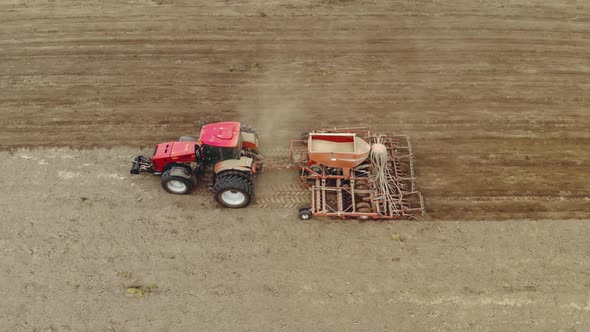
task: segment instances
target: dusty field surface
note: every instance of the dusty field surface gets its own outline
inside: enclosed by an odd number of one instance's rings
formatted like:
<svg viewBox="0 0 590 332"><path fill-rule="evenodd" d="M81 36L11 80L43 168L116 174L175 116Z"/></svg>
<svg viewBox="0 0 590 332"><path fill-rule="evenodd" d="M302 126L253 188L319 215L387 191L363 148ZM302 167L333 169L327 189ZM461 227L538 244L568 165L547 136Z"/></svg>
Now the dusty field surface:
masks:
<svg viewBox="0 0 590 332"><path fill-rule="evenodd" d="M27 1L5 0L0 2L0 148L48 146L91 147L126 146L142 147L195 131L196 121L242 119L260 128L266 137L265 148L287 147L288 137L297 137L300 130L326 126L359 125L411 135L415 146L419 188L424 192L430 218L437 219L589 218L590 181L587 176L590 163L590 100L588 96L590 85L590 4L585 1L357 1L331 0L279 2L258 0L203 2L180 0Z"/></svg>
<svg viewBox="0 0 590 332"><path fill-rule="evenodd" d="M1 273L0 329L22 331L249 331L310 331L318 330L397 331L585 331L590 324L590 260L588 221L444 222L359 223L355 221L299 221L292 209L254 208L237 211L218 209L204 195L174 196L159 190L156 177L133 177L128 174L128 156L134 149L118 148L110 150L75 151L70 149L1 152L0 205L2 220L0 224ZM130 286L145 290L145 294L128 294Z"/></svg>
<svg viewBox="0 0 590 332"><path fill-rule="evenodd" d="M1 0L0 7L0 247L3 253L0 263L0 330L137 330L403 330L477 330L585 331L590 324L590 270L589 253L590 217L590 96L590 4L586 1L482 1L318 0L272 1L107 0L95 1L40 0ZM194 132L198 121L234 120L246 121L260 130L266 155L277 160L285 159L289 139L310 128L356 125L411 135L414 145L418 187L424 194L428 214L421 222L369 223L329 221L299 222L292 209L304 200L289 171L261 175L255 205L243 211L218 210L204 190L183 198L163 193L155 176L129 177L129 157L149 149L152 144ZM130 286L142 293L128 294Z"/></svg>

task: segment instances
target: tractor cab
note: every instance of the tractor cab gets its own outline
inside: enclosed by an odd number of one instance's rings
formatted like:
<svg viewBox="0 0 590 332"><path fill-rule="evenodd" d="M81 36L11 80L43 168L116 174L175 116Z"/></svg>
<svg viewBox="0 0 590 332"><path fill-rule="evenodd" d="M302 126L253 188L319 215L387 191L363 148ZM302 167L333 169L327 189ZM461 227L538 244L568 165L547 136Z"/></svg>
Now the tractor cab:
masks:
<svg viewBox="0 0 590 332"><path fill-rule="evenodd" d="M220 122L202 126L199 140L201 144L201 154L205 163L210 165L221 161L235 159L240 159L240 157L242 146L242 138L240 132L240 122Z"/></svg>

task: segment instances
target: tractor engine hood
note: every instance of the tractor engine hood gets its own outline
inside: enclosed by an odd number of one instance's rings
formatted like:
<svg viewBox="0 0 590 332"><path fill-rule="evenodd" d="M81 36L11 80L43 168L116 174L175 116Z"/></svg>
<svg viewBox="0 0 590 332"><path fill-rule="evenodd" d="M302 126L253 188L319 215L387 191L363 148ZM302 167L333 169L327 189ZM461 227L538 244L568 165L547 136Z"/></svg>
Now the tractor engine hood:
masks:
<svg viewBox="0 0 590 332"><path fill-rule="evenodd" d="M165 166L171 163L188 163L196 161L195 151L196 147L196 142L182 142L168 142L157 144L152 159L151 157L152 169L156 172L163 172Z"/></svg>
<svg viewBox="0 0 590 332"><path fill-rule="evenodd" d="M174 160L186 156L195 156L195 142L186 142L167 142L158 144L154 153L153 159L169 158Z"/></svg>

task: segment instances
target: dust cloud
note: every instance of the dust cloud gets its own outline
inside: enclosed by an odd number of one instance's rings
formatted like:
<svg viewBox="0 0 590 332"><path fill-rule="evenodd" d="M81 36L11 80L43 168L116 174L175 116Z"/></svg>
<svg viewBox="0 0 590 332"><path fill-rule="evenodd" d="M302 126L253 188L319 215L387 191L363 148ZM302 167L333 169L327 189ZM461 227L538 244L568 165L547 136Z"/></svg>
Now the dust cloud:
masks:
<svg viewBox="0 0 590 332"><path fill-rule="evenodd" d="M295 91L296 87L293 79L281 77L276 73L268 72L259 80L254 85L244 88L242 92L242 100L241 105L237 109L240 121L256 129L263 146L288 146L290 139L298 139L301 129L298 124L306 121L306 114L303 106L303 102Z"/></svg>

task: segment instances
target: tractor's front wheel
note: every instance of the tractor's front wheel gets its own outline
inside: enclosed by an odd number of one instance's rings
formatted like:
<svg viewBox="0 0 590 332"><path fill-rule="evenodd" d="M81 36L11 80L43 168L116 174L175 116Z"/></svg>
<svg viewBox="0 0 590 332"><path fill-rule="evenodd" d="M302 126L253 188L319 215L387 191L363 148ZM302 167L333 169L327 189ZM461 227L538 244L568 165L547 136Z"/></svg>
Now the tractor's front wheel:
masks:
<svg viewBox="0 0 590 332"><path fill-rule="evenodd" d="M253 184L248 178L237 175L225 175L217 178L214 187L214 192L216 200L222 205L229 208L240 208L245 207L250 204L250 203L253 198Z"/></svg>
<svg viewBox="0 0 590 332"><path fill-rule="evenodd" d="M182 195L191 193L193 189L193 183L190 178L189 178L183 174L181 177L177 169L173 168L164 172L161 176L161 183L163 188L170 193Z"/></svg>

